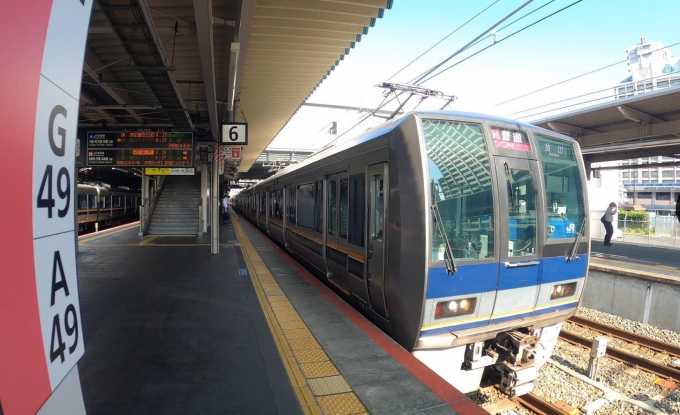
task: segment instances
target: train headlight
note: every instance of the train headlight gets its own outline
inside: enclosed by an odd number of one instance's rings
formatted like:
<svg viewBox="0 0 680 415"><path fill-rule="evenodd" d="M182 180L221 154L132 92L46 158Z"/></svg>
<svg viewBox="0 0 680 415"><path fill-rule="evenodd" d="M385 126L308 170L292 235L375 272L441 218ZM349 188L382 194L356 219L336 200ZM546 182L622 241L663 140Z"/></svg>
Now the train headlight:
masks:
<svg viewBox="0 0 680 415"><path fill-rule="evenodd" d="M567 297L571 296L575 294L577 282L573 282L571 283L554 285L552 288L551 295L550 299L552 300L560 298Z"/></svg>
<svg viewBox="0 0 680 415"><path fill-rule="evenodd" d="M475 312L477 298L469 298L467 299L453 300L436 303L434 319L439 319L471 314Z"/></svg>

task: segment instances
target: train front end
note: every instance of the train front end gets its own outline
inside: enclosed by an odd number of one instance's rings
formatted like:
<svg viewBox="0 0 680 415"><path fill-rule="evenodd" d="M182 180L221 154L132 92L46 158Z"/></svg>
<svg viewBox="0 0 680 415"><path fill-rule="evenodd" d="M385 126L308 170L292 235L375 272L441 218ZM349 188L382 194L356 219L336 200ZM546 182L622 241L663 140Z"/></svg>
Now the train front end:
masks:
<svg viewBox="0 0 680 415"><path fill-rule="evenodd" d="M551 355L564 321L574 314L583 291L588 267L589 235L586 207L585 173L578 145L570 138L511 120L459 114L429 118L423 114L421 123L429 185L426 197L431 217L428 253L429 260L422 323L414 355L463 392L471 392L478 388L483 376L495 379L503 390L513 396L530 392L540 367Z"/></svg>

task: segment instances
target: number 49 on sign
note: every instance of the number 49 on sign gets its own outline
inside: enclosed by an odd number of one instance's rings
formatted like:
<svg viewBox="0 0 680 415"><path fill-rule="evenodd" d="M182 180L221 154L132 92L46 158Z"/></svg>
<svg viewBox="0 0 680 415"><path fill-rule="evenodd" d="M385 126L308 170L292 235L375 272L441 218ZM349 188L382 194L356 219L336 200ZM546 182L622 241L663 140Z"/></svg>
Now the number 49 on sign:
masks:
<svg viewBox="0 0 680 415"><path fill-rule="evenodd" d="M221 145L248 145L248 127L247 123L222 123L221 126Z"/></svg>

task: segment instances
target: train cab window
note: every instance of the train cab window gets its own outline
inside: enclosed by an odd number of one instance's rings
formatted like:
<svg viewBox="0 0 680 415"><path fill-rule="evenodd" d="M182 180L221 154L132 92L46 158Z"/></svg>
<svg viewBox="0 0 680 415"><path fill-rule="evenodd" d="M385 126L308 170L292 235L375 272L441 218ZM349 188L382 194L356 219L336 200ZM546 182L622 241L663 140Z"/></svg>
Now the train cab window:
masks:
<svg viewBox="0 0 680 415"><path fill-rule="evenodd" d="M349 210L348 203L349 205L348 196L348 179L341 179L339 182L339 236L344 239L347 239L348 227L348 218Z"/></svg>
<svg viewBox="0 0 680 415"><path fill-rule="evenodd" d="M349 224L349 237L348 242L360 247L364 247L364 227L365 205L365 173L350 175L348 220Z"/></svg>
<svg viewBox="0 0 680 415"><path fill-rule="evenodd" d="M87 209L87 205L86 200L87 195L79 194L77 195L78 199L78 209Z"/></svg>
<svg viewBox="0 0 680 415"><path fill-rule="evenodd" d="M584 206L583 183L576 153L573 143L551 138L540 134L535 134L546 187L547 221L547 235L549 239L558 238L573 238L580 232L585 212Z"/></svg>
<svg viewBox="0 0 680 415"><path fill-rule="evenodd" d="M337 204L336 195L337 187L337 182L334 180L329 180L328 183L328 235L336 235L337 212L336 208Z"/></svg>
<svg viewBox="0 0 680 415"><path fill-rule="evenodd" d="M430 181L430 201L433 205L430 211L432 224L431 251L433 261L443 261L446 249L442 230L446 235L453 251L454 259L474 260L494 257L494 234L495 224L493 206L492 180L489 157L481 125L453 121L433 120L423 120ZM433 215L441 216L441 226L437 226Z"/></svg>
<svg viewBox="0 0 680 415"><path fill-rule="evenodd" d="M508 229L509 233L508 252L508 257L514 257L531 255L535 255L536 239L536 196L533 177L531 171L527 170L509 168L506 163L504 167L507 186L508 199L508 212L509 218Z"/></svg>

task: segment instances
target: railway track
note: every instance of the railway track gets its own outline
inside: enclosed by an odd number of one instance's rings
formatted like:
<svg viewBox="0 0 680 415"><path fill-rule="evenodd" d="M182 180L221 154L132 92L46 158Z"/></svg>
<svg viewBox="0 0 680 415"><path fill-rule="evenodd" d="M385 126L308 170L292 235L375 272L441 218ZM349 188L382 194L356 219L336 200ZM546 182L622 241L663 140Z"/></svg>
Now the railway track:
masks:
<svg viewBox="0 0 680 415"><path fill-rule="evenodd" d="M617 338L633 344L643 346L660 353L675 357L680 357L680 347L665 343L643 336L639 335L611 326L577 316L574 316L568 321L577 325L603 334L607 336Z"/></svg>
<svg viewBox="0 0 680 415"><path fill-rule="evenodd" d="M490 405L483 406L483 409L490 413L494 413L506 411L512 407L521 406L533 412L538 415L572 415L572 414L556 405L551 403L534 393L530 393L518 397L508 398ZM496 391L500 392L499 388L496 386L492 386Z"/></svg>
<svg viewBox="0 0 680 415"><path fill-rule="evenodd" d="M576 317L572 317L570 321L580 326L603 334L609 336L621 339L632 344L643 346L668 356L680 356L680 349L671 345L641 336L636 335L622 330L586 319ZM606 355L611 358L654 374L662 378L670 380L680 380L680 369L660 363L660 359L649 359L637 356L622 350L611 347L607 349ZM592 340L567 331L560 332L560 338L572 344L584 347L589 349L592 344Z"/></svg>
<svg viewBox="0 0 680 415"><path fill-rule="evenodd" d="M540 415L571 415L571 413L551 403L539 396L533 393L528 394L513 398L515 400L520 403L524 407Z"/></svg>

